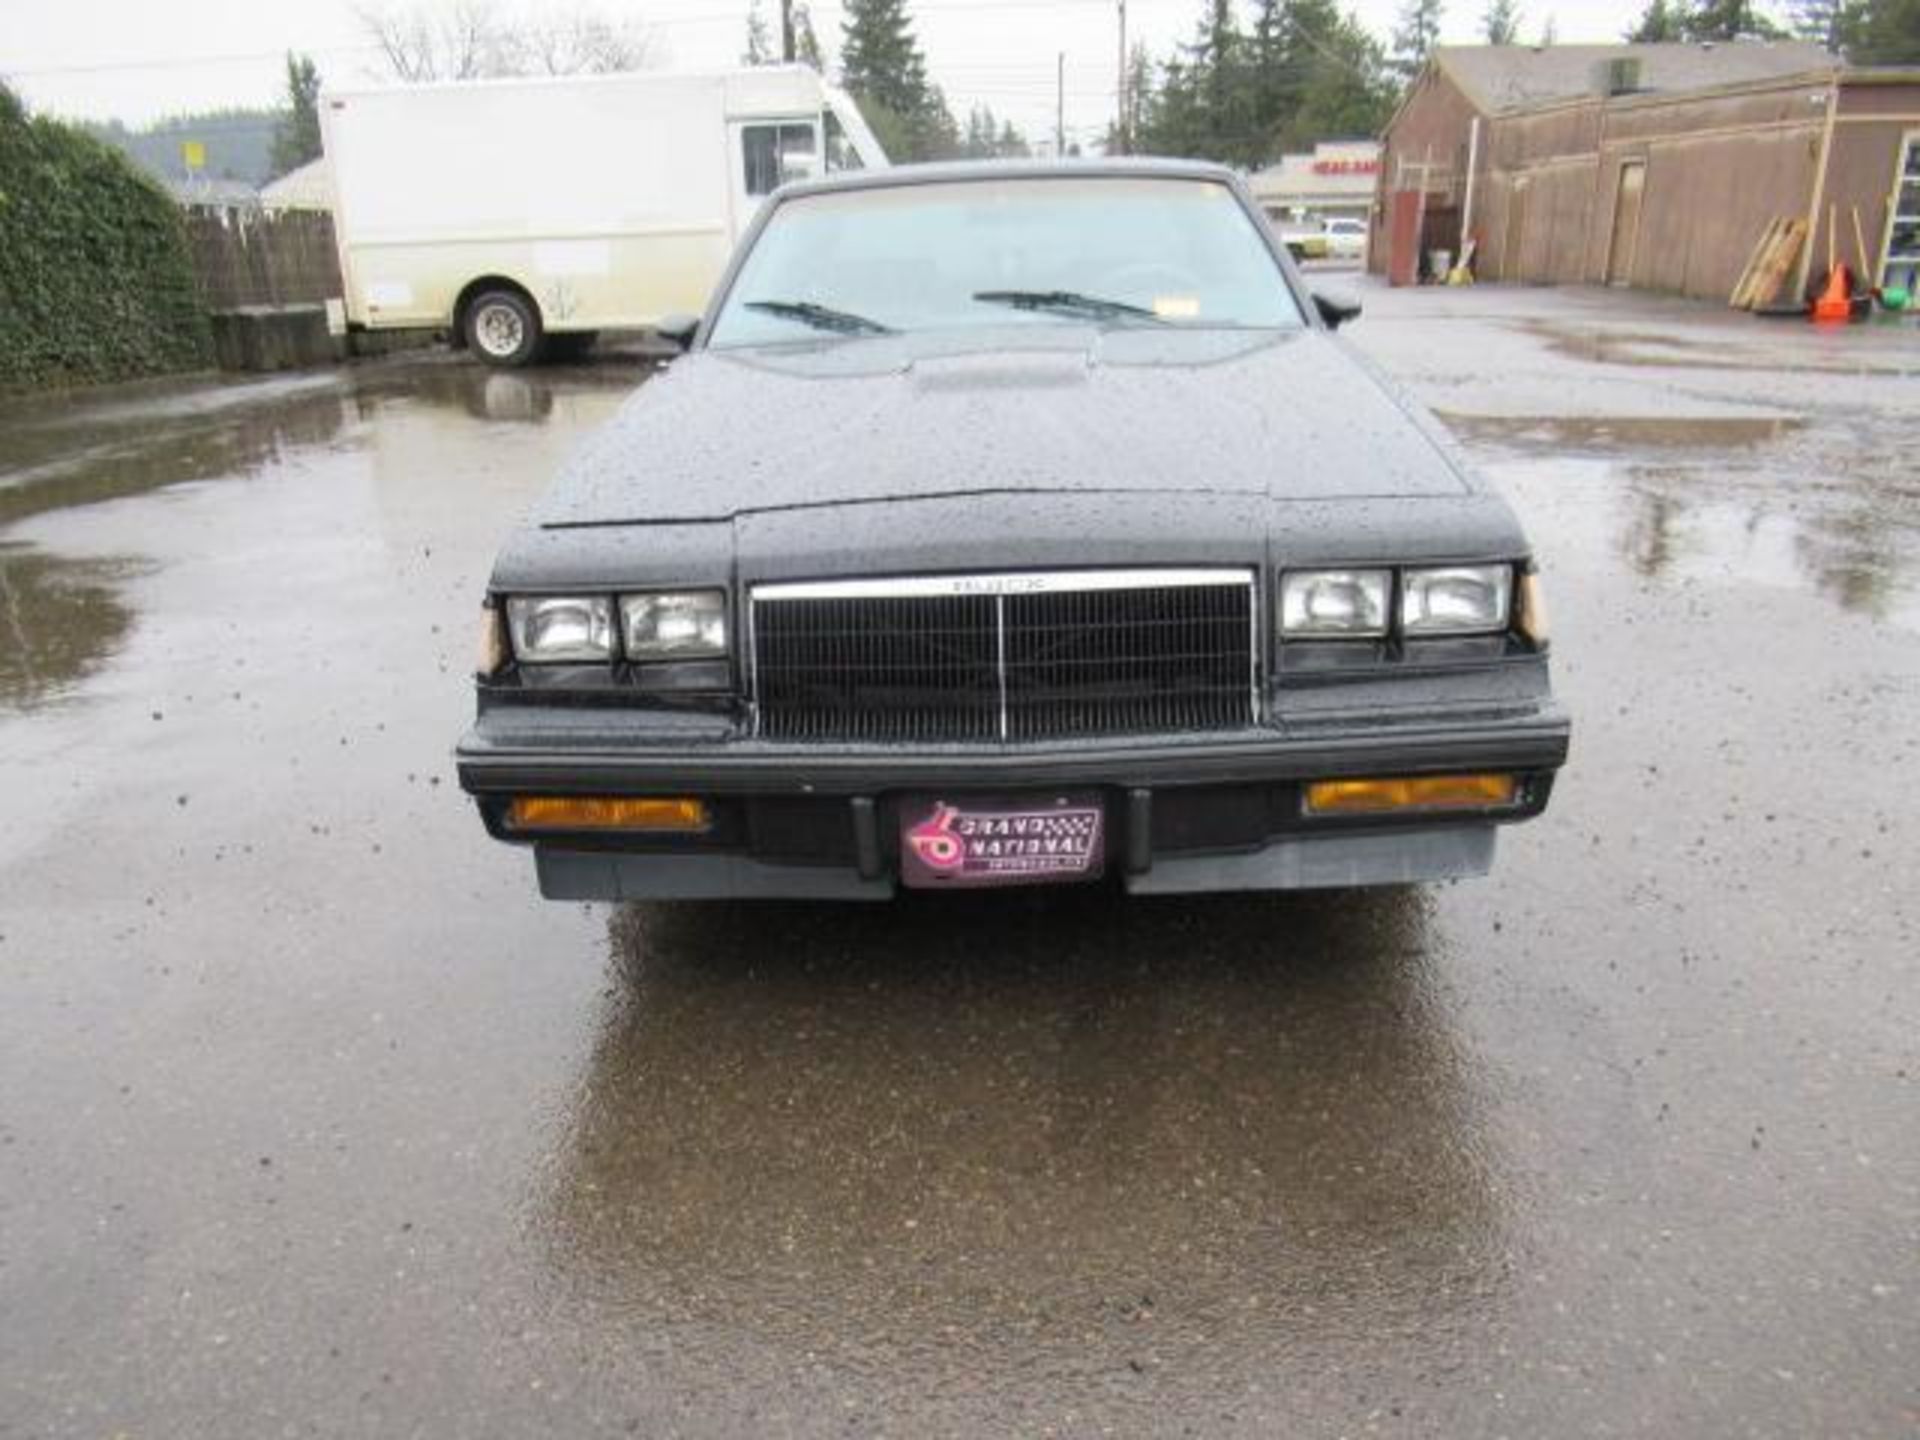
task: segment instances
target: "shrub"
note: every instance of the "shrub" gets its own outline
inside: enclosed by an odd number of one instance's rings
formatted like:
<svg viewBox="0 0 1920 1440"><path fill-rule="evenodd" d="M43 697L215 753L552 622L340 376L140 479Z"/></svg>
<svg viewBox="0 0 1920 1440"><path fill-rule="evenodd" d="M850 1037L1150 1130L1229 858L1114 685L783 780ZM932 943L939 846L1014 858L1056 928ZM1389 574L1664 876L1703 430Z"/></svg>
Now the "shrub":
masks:
<svg viewBox="0 0 1920 1440"><path fill-rule="evenodd" d="M169 196L112 148L65 124L28 115L17 98L0 85L0 388L108 380L206 366L213 360L209 330L198 299L179 211Z"/></svg>

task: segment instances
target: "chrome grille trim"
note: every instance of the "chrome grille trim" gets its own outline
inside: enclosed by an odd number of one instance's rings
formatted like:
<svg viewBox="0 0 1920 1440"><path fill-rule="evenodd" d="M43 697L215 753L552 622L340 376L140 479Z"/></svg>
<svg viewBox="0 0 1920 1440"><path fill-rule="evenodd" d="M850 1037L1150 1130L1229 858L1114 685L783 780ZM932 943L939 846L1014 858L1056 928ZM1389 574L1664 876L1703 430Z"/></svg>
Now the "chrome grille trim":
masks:
<svg viewBox="0 0 1920 1440"><path fill-rule="evenodd" d="M1244 568L1219 567L1140 568L906 576L823 581L779 582L753 585L750 594L755 603L763 601L1083 593L1135 589L1252 585L1252 572Z"/></svg>

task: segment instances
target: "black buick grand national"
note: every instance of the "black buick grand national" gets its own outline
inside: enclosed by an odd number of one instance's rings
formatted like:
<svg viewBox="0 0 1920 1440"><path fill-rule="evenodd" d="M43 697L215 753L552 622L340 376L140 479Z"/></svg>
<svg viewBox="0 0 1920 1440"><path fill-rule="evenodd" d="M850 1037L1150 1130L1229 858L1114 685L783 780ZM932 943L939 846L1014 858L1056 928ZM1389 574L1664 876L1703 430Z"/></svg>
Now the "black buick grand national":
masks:
<svg viewBox="0 0 1920 1440"><path fill-rule="evenodd" d="M555 899L738 897L886 898L897 890L1105 880L1137 893L1419 882L1485 872L1500 825L1540 814L1568 747L1569 724L1551 697L1542 593L1524 534L1443 437L1331 333L1354 309L1312 295L1232 174L1194 163L904 168L781 190L745 240L704 319L677 328L688 351L594 438L499 558L485 603L476 724L458 745L459 774L493 836L533 847L542 892Z"/></svg>

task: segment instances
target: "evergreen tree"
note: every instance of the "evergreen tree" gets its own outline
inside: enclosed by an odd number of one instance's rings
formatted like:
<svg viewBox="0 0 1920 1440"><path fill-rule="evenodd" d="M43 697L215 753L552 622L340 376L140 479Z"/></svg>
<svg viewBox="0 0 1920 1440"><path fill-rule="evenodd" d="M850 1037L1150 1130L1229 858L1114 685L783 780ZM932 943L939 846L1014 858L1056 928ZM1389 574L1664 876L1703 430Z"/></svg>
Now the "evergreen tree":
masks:
<svg viewBox="0 0 1920 1440"><path fill-rule="evenodd" d="M971 108L959 145L959 152L964 158L981 159L1019 157L1030 154L1028 144L1011 121L1000 121L989 106L980 105Z"/></svg>
<svg viewBox="0 0 1920 1440"><path fill-rule="evenodd" d="M274 175L283 175L320 156L322 148L318 110L318 96L322 79L311 57L289 53L286 58L287 110L275 124L271 153Z"/></svg>
<svg viewBox="0 0 1920 1440"><path fill-rule="evenodd" d="M1432 48L1437 41L1443 7L1442 0L1404 0L1397 25L1392 38L1392 67L1405 81L1411 81L1422 69Z"/></svg>
<svg viewBox="0 0 1920 1440"><path fill-rule="evenodd" d="M1831 54L1840 55L1858 44L1867 8L1863 0L1790 0L1789 9L1792 31L1797 37L1819 44Z"/></svg>
<svg viewBox="0 0 1920 1440"><path fill-rule="evenodd" d="M1319 139L1377 133L1391 109L1394 95L1380 47L1355 16L1340 14L1335 0L1259 0L1249 34L1233 28L1231 9L1209 0L1195 41L1168 63L1163 84L1155 91L1144 56L1136 53L1134 119L1135 148L1148 153L1196 154L1247 165L1263 164L1285 149L1307 149Z"/></svg>
<svg viewBox="0 0 1920 1440"><path fill-rule="evenodd" d="M1684 39L1682 16L1665 0L1649 0L1648 6L1633 29L1624 36L1631 43L1672 43Z"/></svg>
<svg viewBox="0 0 1920 1440"><path fill-rule="evenodd" d="M1846 39L1847 55L1854 63L1866 65L1920 65L1920 0L1868 0L1852 24L1853 33Z"/></svg>
<svg viewBox="0 0 1920 1440"><path fill-rule="evenodd" d="M1760 11L1754 0L1696 0L1694 8L1683 16L1682 22L1685 38L1692 41L1729 41L1745 36L1782 39L1784 31Z"/></svg>
<svg viewBox="0 0 1920 1440"><path fill-rule="evenodd" d="M1482 29L1485 40L1490 45L1511 45L1517 43L1520 17L1520 8L1518 0L1489 0L1482 17Z"/></svg>
<svg viewBox="0 0 1920 1440"><path fill-rule="evenodd" d="M905 0L847 0L843 29L842 79L890 157L902 160L925 160L952 154L959 146L958 129L939 90L928 82L923 55L906 12Z"/></svg>
<svg viewBox="0 0 1920 1440"><path fill-rule="evenodd" d="M1388 120L1397 98L1381 45L1355 16L1340 17L1334 30L1322 41L1299 107L1290 118L1283 117L1276 131L1276 150L1305 151L1319 140L1377 135Z"/></svg>
<svg viewBox="0 0 1920 1440"><path fill-rule="evenodd" d="M842 77L845 87L858 98L881 105L900 117L912 117L926 110L930 97L924 59L902 0L847 0L842 49Z"/></svg>
<svg viewBox="0 0 1920 1440"><path fill-rule="evenodd" d="M1168 63L1147 148L1160 153L1174 153L1244 164L1254 163L1266 147L1258 122L1252 49L1239 28L1233 0L1208 0L1194 38Z"/></svg>

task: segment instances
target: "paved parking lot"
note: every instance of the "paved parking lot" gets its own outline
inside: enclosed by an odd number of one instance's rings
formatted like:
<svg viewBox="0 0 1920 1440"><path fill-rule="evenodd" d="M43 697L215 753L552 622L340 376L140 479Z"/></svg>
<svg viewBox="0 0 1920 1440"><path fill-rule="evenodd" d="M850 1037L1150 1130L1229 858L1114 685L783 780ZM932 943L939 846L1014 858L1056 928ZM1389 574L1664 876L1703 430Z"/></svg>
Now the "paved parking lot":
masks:
<svg viewBox="0 0 1920 1440"><path fill-rule="evenodd" d="M1539 548L1556 614L1557 680L1575 717L1574 757L1545 820L1508 835L1492 879L1417 892L1123 903L1098 893L915 898L884 908L554 906L536 900L527 857L487 842L452 781L448 747L466 720L473 613L496 542L574 442L648 373L638 360L496 375L443 355L281 380L147 385L0 409L0 1435L1061 1434L1890 1436L1920 1431L1920 499L1920 331L1812 329L1598 291L1385 292L1351 337L1433 408L1510 494Z"/></svg>

